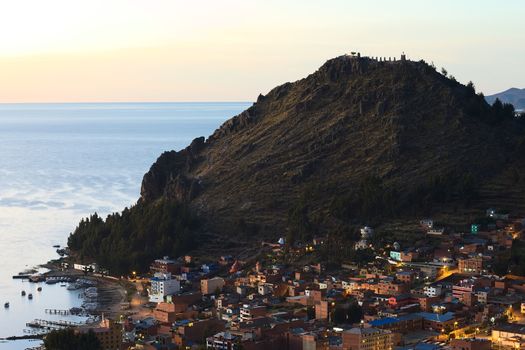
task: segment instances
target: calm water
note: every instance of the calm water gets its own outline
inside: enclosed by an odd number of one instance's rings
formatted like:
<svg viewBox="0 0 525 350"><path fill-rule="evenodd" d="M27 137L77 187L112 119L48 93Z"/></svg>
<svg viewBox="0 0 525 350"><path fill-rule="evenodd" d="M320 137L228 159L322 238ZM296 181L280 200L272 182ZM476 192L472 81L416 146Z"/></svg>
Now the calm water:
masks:
<svg viewBox="0 0 525 350"><path fill-rule="evenodd" d="M142 177L162 151L184 148L195 137L209 135L224 121L248 107L248 103L119 103L115 104L0 104L0 337L23 334L26 322L36 318L52 319L43 313L45 308L68 308L80 303L77 295L58 285L50 286L44 285L41 293L36 292L36 285L11 279L12 275L57 256L52 245L66 243L68 234L74 229L79 219L95 211L104 215L134 203L138 197ZM0 343L0 349L23 349L27 346L36 346L35 342ZM35 298L31 301L20 296L21 289L34 291ZM7 300L12 305L8 310L2 307Z"/></svg>

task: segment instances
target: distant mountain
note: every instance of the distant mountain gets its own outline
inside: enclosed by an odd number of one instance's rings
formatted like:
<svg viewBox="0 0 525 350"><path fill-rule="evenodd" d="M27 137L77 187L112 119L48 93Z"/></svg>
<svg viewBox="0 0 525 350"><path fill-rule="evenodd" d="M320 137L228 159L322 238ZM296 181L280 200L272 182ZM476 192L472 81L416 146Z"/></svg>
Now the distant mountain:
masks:
<svg viewBox="0 0 525 350"><path fill-rule="evenodd" d="M491 104L498 98L505 103L510 103L514 105L515 109L521 110L525 110L525 89L511 88L507 90L493 95L487 96L486 97L487 102Z"/></svg>
<svg viewBox="0 0 525 350"><path fill-rule="evenodd" d="M144 176L139 200L136 206L108 218L105 223L98 217L82 222L70 238L70 247L83 255L115 260L107 262L121 272L130 267L139 268L138 262L169 254L180 254L192 244L209 246L220 251L235 244L253 244L262 239L276 239L282 235L295 239L303 239L319 234L344 231L348 225L385 222L392 218L433 214L445 207L456 208L483 197L492 205L510 205L524 203L521 192L508 193L520 189L522 165L514 172L507 171L524 156L523 128L512 114L488 105L474 90L442 75L423 61L384 61L344 55L330 60L306 78L276 87L245 111L227 121L208 138L197 138L185 150L164 152ZM165 203L179 203L173 208Z"/></svg>

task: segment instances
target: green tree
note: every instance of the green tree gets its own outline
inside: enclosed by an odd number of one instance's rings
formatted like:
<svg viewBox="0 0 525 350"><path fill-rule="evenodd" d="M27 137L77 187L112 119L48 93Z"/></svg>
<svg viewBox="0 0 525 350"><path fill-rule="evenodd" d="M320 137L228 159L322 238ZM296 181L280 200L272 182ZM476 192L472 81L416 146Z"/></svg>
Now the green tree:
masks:
<svg viewBox="0 0 525 350"><path fill-rule="evenodd" d="M363 311L362 309L356 301L353 301L349 306L347 310L347 319L349 323L357 323L361 321L363 317Z"/></svg>
<svg viewBox="0 0 525 350"><path fill-rule="evenodd" d="M338 305L332 310L331 315L331 321L335 324L339 324L346 323L346 320L347 316L346 311L342 306Z"/></svg>
<svg viewBox="0 0 525 350"><path fill-rule="evenodd" d="M86 259L93 260L112 274L128 274L132 271L143 272L155 258L165 255L179 255L194 247L196 240L194 232L198 230L199 223L190 211L187 205L167 200L151 203L140 202L131 208L126 208L120 213L111 214L104 220L96 213L81 221L78 226L68 239L68 246L74 251Z"/></svg>
<svg viewBox="0 0 525 350"><path fill-rule="evenodd" d="M47 350L69 350L73 349L78 350L102 350L102 346L92 330L87 333L79 334L75 333L72 329L66 329L64 330L55 330L46 335L44 339L44 345Z"/></svg>

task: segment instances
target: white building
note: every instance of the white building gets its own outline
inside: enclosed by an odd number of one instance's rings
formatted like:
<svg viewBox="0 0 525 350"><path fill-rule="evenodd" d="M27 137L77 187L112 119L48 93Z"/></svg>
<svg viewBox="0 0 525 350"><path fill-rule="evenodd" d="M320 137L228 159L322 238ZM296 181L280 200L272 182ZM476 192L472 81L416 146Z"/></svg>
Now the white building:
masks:
<svg viewBox="0 0 525 350"><path fill-rule="evenodd" d="M428 285L430 286L425 286L423 291L425 295L426 295L429 297L433 297L440 296L442 293L442 287L438 286L434 286Z"/></svg>
<svg viewBox="0 0 525 350"><path fill-rule="evenodd" d="M259 284L258 287L258 294L263 295L263 296L266 295L270 294L272 292L272 288L271 284Z"/></svg>
<svg viewBox="0 0 525 350"><path fill-rule="evenodd" d="M151 288L149 294L149 301L158 303L164 301L165 296L174 294L180 291L180 281L172 277L171 273L155 273L153 278L150 279L151 283Z"/></svg>
<svg viewBox="0 0 525 350"><path fill-rule="evenodd" d="M374 232L372 228L366 226L360 229L361 236L361 239L354 245L355 250L366 249L370 247L370 245L368 241L372 236Z"/></svg>
<svg viewBox="0 0 525 350"><path fill-rule="evenodd" d="M92 263L92 264L85 265L81 264L74 264L73 267L76 271L77 270L85 272L95 272L95 273L99 271L98 265L96 263Z"/></svg>

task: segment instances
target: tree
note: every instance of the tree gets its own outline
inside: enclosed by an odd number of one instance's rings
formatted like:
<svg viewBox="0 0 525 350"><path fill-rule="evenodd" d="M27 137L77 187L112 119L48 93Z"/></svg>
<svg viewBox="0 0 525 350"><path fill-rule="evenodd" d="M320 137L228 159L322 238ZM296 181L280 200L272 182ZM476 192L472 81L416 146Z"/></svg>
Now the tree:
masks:
<svg viewBox="0 0 525 350"><path fill-rule="evenodd" d="M310 306L309 308L308 306L306 310L308 319L309 320L315 319L315 307Z"/></svg>
<svg viewBox="0 0 525 350"><path fill-rule="evenodd" d="M475 86L473 82L471 81L469 81L467 85L467 87L472 94L475 94L476 93L475 88Z"/></svg>
<svg viewBox="0 0 525 350"><path fill-rule="evenodd" d="M441 69L441 73L446 77L448 74L447 70L443 67Z"/></svg>
<svg viewBox="0 0 525 350"><path fill-rule="evenodd" d="M71 329L65 329L63 330L59 330L51 331L44 339L44 345L47 350L69 350L73 349L80 350L103 350L100 342L91 329L88 333L78 334Z"/></svg>
<svg viewBox="0 0 525 350"><path fill-rule="evenodd" d="M114 274L126 275L133 271L143 272L156 257L168 255L176 256L184 253L195 245L196 240L194 232L199 229L199 222L185 204L167 200L151 203L140 202L131 208L126 208L120 213L111 214L104 220L95 213L88 218L82 220L68 239L68 247L80 256L97 262L99 266Z"/></svg>
<svg viewBox="0 0 525 350"><path fill-rule="evenodd" d="M339 324L346 323L347 314L346 313L345 309L341 306L337 305L334 309L331 314L331 321L336 324Z"/></svg>
<svg viewBox="0 0 525 350"><path fill-rule="evenodd" d="M353 301L349 306L347 310L347 319L349 323L356 323L361 321L363 317L363 311L362 309L356 301Z"/></svg>

